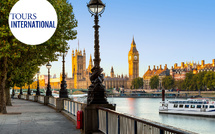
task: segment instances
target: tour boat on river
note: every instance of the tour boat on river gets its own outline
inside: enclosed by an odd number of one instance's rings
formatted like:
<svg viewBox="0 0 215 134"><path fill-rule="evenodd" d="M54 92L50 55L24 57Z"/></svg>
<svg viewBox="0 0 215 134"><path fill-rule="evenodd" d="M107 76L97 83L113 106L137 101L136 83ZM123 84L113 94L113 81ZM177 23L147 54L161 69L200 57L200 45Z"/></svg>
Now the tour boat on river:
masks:
<svg viewBox="0 0 215 134"><path fill-rule="evenodd" d="M164 101L164 100L161 102L162 106L160 106L159 111L159 113L172 114L192 115L205 116L215 117L215 101L210 100L210 99L201 98L199 99L194 99L180 100L176 100Z"/></svg>

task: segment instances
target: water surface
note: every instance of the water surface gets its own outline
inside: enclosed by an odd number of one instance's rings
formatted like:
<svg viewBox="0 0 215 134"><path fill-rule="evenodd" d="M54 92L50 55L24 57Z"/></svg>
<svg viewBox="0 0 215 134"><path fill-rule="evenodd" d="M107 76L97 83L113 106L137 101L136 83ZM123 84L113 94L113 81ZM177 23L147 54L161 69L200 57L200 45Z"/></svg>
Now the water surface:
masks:
<svg viewBox="0 0 215 134"><path fill-rule="evenodd" d="M108 98L109 102L117 104L116 105L116 111L123 113L126 113L134 115L140 117L158 122L180 128L188 130L194 132L204 134L214 134L215 132L215 118L203 117L189 116L177 115L163 114L159 114L159 109L161 98Z"/></svg>

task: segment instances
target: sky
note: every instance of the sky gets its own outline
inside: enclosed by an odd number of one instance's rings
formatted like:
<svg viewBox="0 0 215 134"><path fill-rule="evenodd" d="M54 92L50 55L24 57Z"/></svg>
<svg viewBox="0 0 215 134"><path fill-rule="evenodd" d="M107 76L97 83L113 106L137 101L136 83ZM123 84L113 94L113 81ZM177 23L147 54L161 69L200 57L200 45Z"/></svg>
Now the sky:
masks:
<svg viewBox="0 0 215 134"><path fill-rule="evenodd" d="M180 66L181 62L192 61L201 63L201 60L205 60L205 63L211 63L215 58L214 54L215 46L215 0L102 0L106 5L105 11L99 19L99 23L100 27L99 31L101 66L103 68L106 75L110 75L111 66L113 66L115 74L121 74L128 75L128 53L130 49L133 36L136 43L137 50L139 51L139 74L141 78L147 70L149 65L153 68L153 64L157 66L162 65L162 68L166 63L169 69L176 63ZM91 0L69 0L73 7L75 17L78 22L77 33L77 39L68 42L70 49L66 57L66 72L68 73L68 77L72 77L72 62L71 57L72 49L78 49L78 39L79 41L79 50L83 50L85 47L86 55L86 63L88 68L90 54L94 55L94 31L93 27L94 23L94 19L89 12L86 5ZM62 59L60 56L58 61L52 62L51 75L56 74L58 78L62 69ZM47 70L45 66L41 66L41 75L47 74Z"/></svg>

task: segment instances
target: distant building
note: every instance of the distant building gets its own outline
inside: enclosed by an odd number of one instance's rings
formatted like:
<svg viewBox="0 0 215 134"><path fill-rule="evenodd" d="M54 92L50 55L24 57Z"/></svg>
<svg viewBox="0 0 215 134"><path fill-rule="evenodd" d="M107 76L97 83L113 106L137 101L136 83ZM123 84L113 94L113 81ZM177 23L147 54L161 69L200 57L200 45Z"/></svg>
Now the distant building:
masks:
<svg viewBox="0 0 215 134"><path fill-rule="evenodd" d="M158 66L156 70L154 65L154 67L152 71L150 68L150 65L149 68L145 74L143 76L144 85L144 89L150 89L149 83L151 78L152 77L156 75L160 76L159 77L159 87L157 88L161 88L162 86L162 78L166 76L171 75L172 76L174 80L184 80L186 77L186 73L191 72L193 72L193 74L196 74L200 72L207 71L215 71L215 58L214 60L213 58L212 63L205 64L205 61L203 60L202 59L201 64L194 62L185 62L187 63L181 62L181 66L177 66L179 65L176 63L169 69L168 69L166 64L164 68L164 69L165 70L161 69L161 65L159 70Z"/></svg>
<svg viewBox="0 0 215 134"><path fill-rule="evenodd" d="M111 76L105 76L104 82L104 86L105 85L107 89L112 88L117 88L121 87L125 88L129 88L129 86L130 86L128 82L129 82L129 79L126 75L124 78L123 73L120 77L120 75L116 75L114 74L114 70L112 66L111 68L111 73L110 71Z"/></svg>
<svg viewBox="0 0 215 134"><path fill-rule="evenodd" d="M106 76L104 80L104 85L105 83L106 88L117 88L122 87L126 89L127 89L131 88L132 84L132 80L139 77L139 53L136 47L136 42L135 44L134 37L131 44L130 52L129 50L128 57L129 73L129 77L125 76L122 75L124 74L119 75L115 75L114 73L113 66L111 69L110 76Z"/></svg>
<svg viewBox="0 0 215 134"><path fill-rule="evenodd" d="M91 70L93 66L92 56L90 54L89 64L87 69L86 66L86 54L84 49L83 51L75 49L75 53L73 49L72 52L72 76L70 79L66 74L67 89L88 89L91 83L90 78L91 74L92 74ZM110 76L106 76L103 73L104 77L104 83L103 83L106 87L107 89L112 88L117 88L122 87L126 89L131 88L132 84L132 80L139 77L139 53L136 47L136 44L133 37L133 39L131 45L130 50L128 54L129 76L121 74L122 75L116 75L112 66L111 69ZM60 78L56 78L55 74L54 77L50 79L51 88L54 89L60 89L61 87L62 75L60 75ZM46 75L40 75L40 88L46 89L47 84L48 80L48 76ZM34 89L36 85L36 80L34 83Z"/></svg>
<svg viewBox="0 0 215 134"><path fill-rule="evenodd" d="M143 75L143 80L144 84L143 88L146 89L151 89L150 84L149 86L150 80L152 77L157 75L158 77L159 75L159 85L158 89L161 89L162 85L162 79L166 76L170 75L170 71L167 67L167 65L166 63L163 70L162 66L161 64L159 69L158 65L156 70L155 66L154 64L154 68L151 70L149 65L147 72Z"/></svg>
<svg viewBox="0 0 215 134"><path fill-rule="evenodd" d="M179 80L184 80L186 76L186 72L187 73L191 71L194 71L197 67L199 65L193 62L192 63L190 62L186 62L186 64L183 62L181 62L181 66L178 66L177 62L176 64L175 62L174 67L172 66L170 70L170 74L176 81Z"/></svg>
<svg viewBox="0 0 215 134"><path fill-rule="evenodd" d="M201 61L201 64L194 62L186 62L186 64L183 62L181 62L181 66L178 66L176 62L174 65L174 67L172 67L170 71L170 75L176 80L184 80L186 76L186 72L187 73L191 71L194 73L192 74L195 74L199 72L206 71L215 71L215 59L213 59L212 62L212 64L209 63L207 64L206 65L204 60Z"/></svg>
<svg viewBox="0 0 215 134"><path fill-rule="evenodd" d="M104 79L104 85L105 85L107 89L112 88L120 88L118 87L130 88L131 86L131 81L135 78L139 77L139 52L137 51L136 44L133 37L130 50L128 54L129 72L129 77L125 76L124 77L122 73L120 77L120 75L116 75L115 76L113 66L111 69L110 76L106 76L103 74L105 76ZM72 78L67 78L67 82L71 83L71 85L68 85L68 88L73 88L78 89L82 88L83 89L87 89L90 85L91 84L90 77L92 72L91 71L91 70L93 67L92 57L90 55L89 65L87 69L86 68L86 54L84 49L83 55L81 51L77 50L76 50L74 55L74 50L72 53Z"/></svg>

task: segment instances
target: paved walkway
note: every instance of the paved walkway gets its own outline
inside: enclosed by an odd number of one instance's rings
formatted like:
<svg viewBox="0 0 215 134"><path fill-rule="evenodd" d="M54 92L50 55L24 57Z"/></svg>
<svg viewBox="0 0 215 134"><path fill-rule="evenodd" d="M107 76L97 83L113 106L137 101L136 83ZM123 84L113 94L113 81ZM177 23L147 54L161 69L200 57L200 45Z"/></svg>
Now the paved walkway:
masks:
<svg viewBox="0 0 215 134"><path fill-rule="evenodd" d="M7 107L7 110L8 114L4 115L0 115L0 134L80 134L81 132L80 130L76 129L76 126L69 120L60 113L58 113L53 109L47 106L45 106L36 102L26 101L27 100L13 99L12 102L13 106L11 106Z"/></svg>

